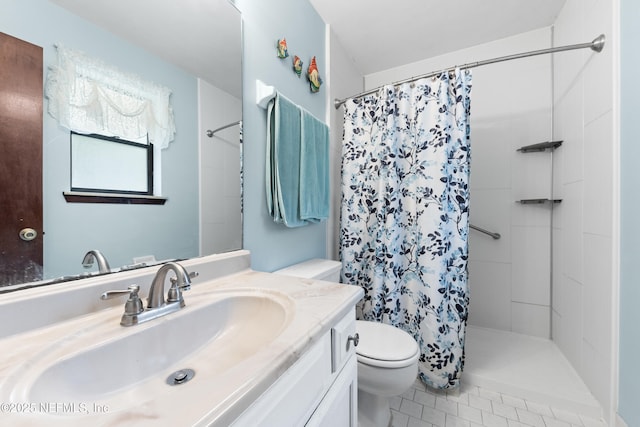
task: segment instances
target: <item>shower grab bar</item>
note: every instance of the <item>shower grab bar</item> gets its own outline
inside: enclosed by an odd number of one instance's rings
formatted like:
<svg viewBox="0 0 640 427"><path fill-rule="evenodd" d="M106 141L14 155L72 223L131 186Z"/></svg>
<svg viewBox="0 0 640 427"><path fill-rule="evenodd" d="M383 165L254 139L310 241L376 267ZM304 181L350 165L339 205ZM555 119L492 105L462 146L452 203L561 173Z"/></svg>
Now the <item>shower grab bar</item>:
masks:
<svg viewBox="0 0 640 427"><path fill-rule="evenodd" d="M483 228L470 224L469 227L475 230L488 235L497 240L501 238L501 235L498 233L489 231Z"/></svg>

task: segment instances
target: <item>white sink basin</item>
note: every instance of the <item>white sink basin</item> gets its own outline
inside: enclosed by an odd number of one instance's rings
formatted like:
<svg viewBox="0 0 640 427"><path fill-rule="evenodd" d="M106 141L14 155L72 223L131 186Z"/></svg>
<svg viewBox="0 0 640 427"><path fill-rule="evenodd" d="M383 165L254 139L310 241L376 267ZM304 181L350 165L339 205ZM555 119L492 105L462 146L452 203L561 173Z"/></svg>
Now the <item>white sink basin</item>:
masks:
<svg viewBox="0 0 640 427"><path fill-rule="evenodd" d="M185 268L201 273L197 282L185 296L186 308L132 327L119 326L125 300L106 306L97 297L107 289L125 289L131 283L151 283L155 272L142 269L114 275L105 275L50 289L37 288L2 296L0 308L6 320L25 319L24 324L3 327L0 333L0 402L4 402L7 410L0 414L0 424L18 427L74 427L97 426L154 427L158 426L225 427L232 425L256 404L262 409L260 398L281 380L287 383L301 356L322 342L324 351L329 351L327 337L333 324L343 317L362 296L361 288L250 270L247 250L226 254L218 254L185 261ZM178 385L169 385L166 380L172 373L190 369L196 372L193 378ZM330 376L332 366L315 351L314 368ZM245 418L244 425L256 425Z"/></svg>
<svg viewBox="0 0 640 427"><path fill-rule="evenodd" d="M207 376L216 371L222 371L246 359L274 340L289 323L292 303L288 297L275 292L252 291L215 292L188 299L187 306L178 312L131 327L122 327L116 322L109 326L116 331L105 334L104 339L87 345L86 338L70 338L56 347L65 351L61 358L59 349L41 358L24 377L21 394L30 402L45 402L104 401L140 387L149 381L163 381L174 371L189 368L195 370L195 380L205 359Z"/></svg>

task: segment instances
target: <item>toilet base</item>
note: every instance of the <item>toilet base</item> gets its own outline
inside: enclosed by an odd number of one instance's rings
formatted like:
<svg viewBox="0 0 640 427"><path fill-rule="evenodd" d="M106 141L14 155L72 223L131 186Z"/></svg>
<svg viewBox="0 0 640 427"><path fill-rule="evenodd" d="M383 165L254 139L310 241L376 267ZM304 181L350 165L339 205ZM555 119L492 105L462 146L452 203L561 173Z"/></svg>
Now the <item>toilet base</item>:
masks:
<svg viewBox="0 0 640 427"><path fill-rule="evenodd" d="M375 395L359 389L358 392L358 427L387 427L391 426L391 414L389 398L385 396Z"/></svg>

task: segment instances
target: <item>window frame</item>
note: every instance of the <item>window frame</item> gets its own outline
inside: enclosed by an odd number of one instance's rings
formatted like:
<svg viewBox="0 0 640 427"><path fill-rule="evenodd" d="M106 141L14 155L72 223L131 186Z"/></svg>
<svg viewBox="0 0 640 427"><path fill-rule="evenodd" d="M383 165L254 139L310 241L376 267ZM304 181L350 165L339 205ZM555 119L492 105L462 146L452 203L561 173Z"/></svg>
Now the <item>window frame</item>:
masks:
<svg viewBox="0 0 640 427"><path fill-rule="evenodd" d="M84 134L71 131L70 136L70 192L114 194L131 195L150 196L154 196L154 147L152 143L143 143L131 141L116 137L112 137L99 134ZM146 167L146 188L144 191L136 190L130 190L118 188L105 188L86 186L80 186L74 185L74 156L73 152L74 144L74 135L95 139L142 149L146 150L145 163L140 165Z"/></svg>

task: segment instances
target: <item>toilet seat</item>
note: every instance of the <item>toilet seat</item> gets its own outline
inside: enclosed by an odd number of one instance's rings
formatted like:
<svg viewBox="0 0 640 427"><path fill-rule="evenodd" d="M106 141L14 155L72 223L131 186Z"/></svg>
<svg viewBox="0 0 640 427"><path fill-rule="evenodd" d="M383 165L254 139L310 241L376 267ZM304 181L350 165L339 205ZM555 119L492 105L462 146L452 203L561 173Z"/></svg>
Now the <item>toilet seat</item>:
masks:
<svg viewBox="0 0 640 427"><path fill-rule="evenodd" d="M401 329L382 323L370 321L364 321L358 320L356 323L356 329L361 340L356 348L357 361L373 367L388 368L401 368L414 364L420 354L418 345L411 335Z"/></svg>

